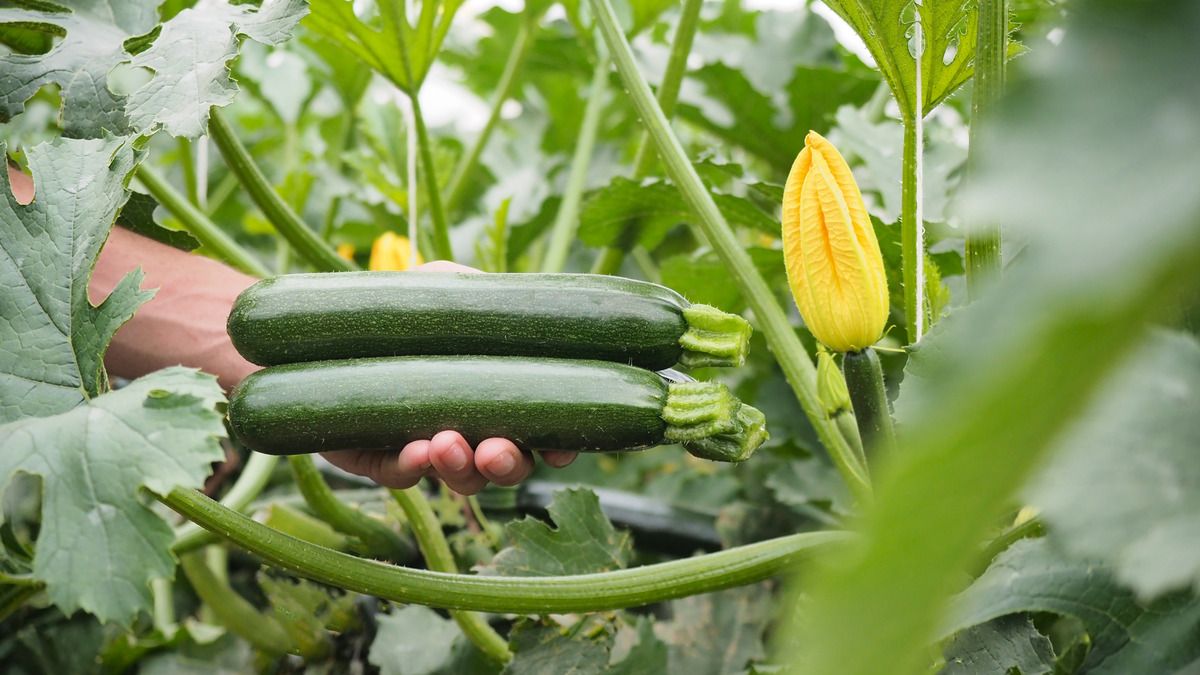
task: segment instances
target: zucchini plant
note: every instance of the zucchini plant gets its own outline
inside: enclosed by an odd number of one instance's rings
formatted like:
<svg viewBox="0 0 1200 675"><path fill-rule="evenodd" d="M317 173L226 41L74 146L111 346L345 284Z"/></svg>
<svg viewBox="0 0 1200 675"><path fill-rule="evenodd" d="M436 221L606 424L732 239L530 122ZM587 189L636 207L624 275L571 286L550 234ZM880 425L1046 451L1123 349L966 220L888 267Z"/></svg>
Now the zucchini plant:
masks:
<svg viewBox="0 0 1200 675"><path fill-rule="evenodd" d="M0 143L7 159L0 202L0 661L13 672L296 671L411 673L1176 673L1197 669L1200 578L1197 290L1200 286L1197 45L1200 9L1186 1L1046 3L824 0L823 4L688 0L528 0L519 7L447 0L131 0L114 4L41 0L0 6ZM472 443L504 436L526 451L581 451L570 465L548 453L525 483L461 497L431 475L402 491L345 474L317 453L355 450L382 467L402 447L448 428ZM487 272L413 270L417 262L452 259Z"/></svg>

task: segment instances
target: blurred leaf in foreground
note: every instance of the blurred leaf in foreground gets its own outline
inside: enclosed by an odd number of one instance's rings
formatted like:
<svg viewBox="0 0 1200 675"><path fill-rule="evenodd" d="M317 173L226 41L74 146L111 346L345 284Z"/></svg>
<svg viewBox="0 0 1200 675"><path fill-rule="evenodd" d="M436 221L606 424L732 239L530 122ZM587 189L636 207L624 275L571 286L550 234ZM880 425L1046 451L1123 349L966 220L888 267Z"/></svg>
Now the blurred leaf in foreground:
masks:
<svg viewBox="0 0 1200 675"><path fill-rule="evenodd" d="M1154 3L1155 10L1114 0L1080 3L1060 48L1027 59L1032 78L1017 82L987 145L998 150L984 157L967 201L970 221L1001 223L1029 241L1022 257L984 298L941 323L944 328L915 354L901 394L905 415L901 451L878 472L876 499L863 516L861 544L806 575L807 610L790 629L804 652L789 654L798 672L855 674L914 673L926 668L931 643L959 571L973 561L986 530L996 521L1040 458L1088 404L1111 370L1139 343L1144 326L1179 289L1195 284L1200 266L1200 165L1194 154L1200 143L1200 84L1189 70L1200 58L1200 6L1182 0Z"/></svg>

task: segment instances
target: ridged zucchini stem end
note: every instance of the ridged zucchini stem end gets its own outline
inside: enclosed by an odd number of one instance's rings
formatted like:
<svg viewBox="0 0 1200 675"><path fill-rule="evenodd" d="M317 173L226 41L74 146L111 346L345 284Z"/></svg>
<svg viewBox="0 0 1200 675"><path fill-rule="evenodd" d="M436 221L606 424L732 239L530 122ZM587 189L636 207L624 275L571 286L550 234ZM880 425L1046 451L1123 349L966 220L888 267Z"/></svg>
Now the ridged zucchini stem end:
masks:
<svg viewBox="0 0 1200 675"><path fill-rule="evenodd" d="M695 304L683 309L683 316L689 326L680 338L679 343L683 350L679 360L680 364L687 367L735 367L743 364L747 356L752 328L743 317L725 312L709 305Z"/></svg>
<svg viewBox="0 0 1200 675"><path fill-rule="evenodd" d="M727 462L739 462L749 458L756 449L768 438L764 415L757 409L742 403L723 384L707 382L670 383L666 404L663 411L663 418L667 423L665 439L679 443L692 455L705 459Z"/></svg>

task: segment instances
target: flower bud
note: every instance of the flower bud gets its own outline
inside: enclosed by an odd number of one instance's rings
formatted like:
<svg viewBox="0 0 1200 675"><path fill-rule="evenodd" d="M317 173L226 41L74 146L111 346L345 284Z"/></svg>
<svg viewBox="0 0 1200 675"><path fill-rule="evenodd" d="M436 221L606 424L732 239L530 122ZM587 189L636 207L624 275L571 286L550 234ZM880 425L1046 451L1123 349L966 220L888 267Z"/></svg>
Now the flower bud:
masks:
<svg viewBox="0 0 1200 675"><path fill-rule="evenodd" d="M804 147L794 162L785 187L782 212L782 239L787 276L795 301L808 328L821 343L838 352L857 351L873 345L882 334L888 317L889 300L886 276L878 243L860 191L845 160L833 145L817 133L809 131Z"/></svg>
<svg viewBox="0 0 1200 675"><path fill-rule="evenodd" d="M409 269L413 256L412 246L409 240L392 232L386 232L374 241L367 268L372 271L401 271ZM417 252L415 259L418 264L424 262Z"/></svg>
<svg viewBox="0 0 1200 675"><path fill-rule="evenodd" d="M824 350L818 350L817 357L817 383L818 397L826 413L832 417L841 412L851 410L852 406L846 382L843 375L829 352Z"/></svg>

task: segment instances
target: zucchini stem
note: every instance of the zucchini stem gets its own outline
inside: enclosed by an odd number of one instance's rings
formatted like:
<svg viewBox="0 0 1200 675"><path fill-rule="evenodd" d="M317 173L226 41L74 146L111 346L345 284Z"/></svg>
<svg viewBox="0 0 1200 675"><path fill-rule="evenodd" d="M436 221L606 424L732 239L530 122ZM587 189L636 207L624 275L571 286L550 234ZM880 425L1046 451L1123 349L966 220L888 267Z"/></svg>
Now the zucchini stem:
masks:
<svg viewBox="0 0 1200 675"><path fill-rule="evenodd" d="M708 305L691 305L682 311L688 327L678 341L684 350L680 357L680 364L689 368L713 366L735 367L743 365L748 353L752 327L743 317L725 312Z"/></svg>
<svg viewBox="0 0 1200 675"><path fill-rule="evenodd" d="M274 455L251 452L249 458L235 482L219 502L228 508L242 512L265 488L280 458ZM180 555L215 541L211 534L193 523L187 523L175 531L175 540L172 547L173 552Z"/></svg>
<svg viewBox="0 0 1200 675"><path fill-rule="evenodd" d="M863 446L875 457L890 454L895 448L895 435L880 362L874 350L870 347L858 352L846 352L843 361L843 371Z"/></svg>
<svg viewBox="0 0 1200 675"><path fill-rule="evenodd" d="M722 384L710 382L669 383L667 399L663 409L663 418L668 426L663 436L668 440L680 443L687 451L695 456L715 461L734 462L744 461L768 438L764 415L756 409L742 403Z"/></svg>
<svg viewBox="0 0 1200 675"><path fill-rule="evenodd" d="M303 578L396 602L421 604L440 608L520 614L590 612L641 606L661 601L750 584L792 569L796 564L850 540L849 533L837 531L802 533L763 541L710 554L617 571L571 576L529 577L496 577L445 573L401 567L340 553L285 535L225 507L192 489L176 488L159 500L175 511L272 564L292 571Z"/></svg>

